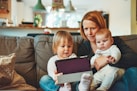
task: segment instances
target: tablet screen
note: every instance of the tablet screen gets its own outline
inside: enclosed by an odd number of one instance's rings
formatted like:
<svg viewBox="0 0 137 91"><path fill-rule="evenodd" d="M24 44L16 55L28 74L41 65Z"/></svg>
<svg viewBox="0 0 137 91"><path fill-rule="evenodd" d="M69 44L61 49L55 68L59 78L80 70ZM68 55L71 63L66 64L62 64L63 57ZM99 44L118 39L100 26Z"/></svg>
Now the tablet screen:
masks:
<svg viewBox="0 0 137 91"><path fill-rule="evenodd" d="M75 58L60 60L58 60L54 63L56 64L58 73L60 73L60 72L64 74L74 73L79 72L90 71L91 69L90 65L90 61L87 57L85 58Z"/></svg>

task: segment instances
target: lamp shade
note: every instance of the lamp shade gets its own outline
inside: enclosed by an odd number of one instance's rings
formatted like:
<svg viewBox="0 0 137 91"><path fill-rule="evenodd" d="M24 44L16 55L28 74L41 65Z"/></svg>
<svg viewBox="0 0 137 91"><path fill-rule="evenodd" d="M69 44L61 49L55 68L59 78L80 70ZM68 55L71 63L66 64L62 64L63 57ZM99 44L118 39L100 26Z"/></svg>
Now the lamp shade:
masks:
<svg viewBox="0 0 137 91"><path fill-rule="evenodd" d="M75 9L72 4L71 0L69 0L67 6L65 8L65 12L74 12L75 10Z"/></svg>
<svg viewBox="0 0 137 91"><path fill-rule="evenodd" d="M38 0L37 4L33 7L33 10L36 11L42 11L46 10L41 1L42 0Z"/></svg>

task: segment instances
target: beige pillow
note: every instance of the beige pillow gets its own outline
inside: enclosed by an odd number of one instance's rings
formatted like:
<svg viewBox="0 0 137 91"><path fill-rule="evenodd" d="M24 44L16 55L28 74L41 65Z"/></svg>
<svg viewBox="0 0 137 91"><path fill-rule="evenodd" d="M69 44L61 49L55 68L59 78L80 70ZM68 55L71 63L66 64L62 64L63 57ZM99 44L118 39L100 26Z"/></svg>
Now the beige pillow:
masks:
<svg viewBox="0 0 137 91"><path fill-rule="evenodd" d="M36 88L26 83L25 79L14 70L15 64L15 59L16 57L15 53L11 53L13 54L5 55L1 55L0 58L0 90L19 90L32 91L36 91Z"/></svg>
<svg viewBox="0 0 137 91"><path fill-rule="evenodd" d="M0 86L0 91L3 90L10 90L15 91L13 90L26 91L36 91L38 90L34 87L26 83L25 79L14 70L14 76L12 82L8 85L1 87Z"/></svg>
<svg viewBox="0 0 137 91"><path fill-rule="evenodd" d="M16 58L15 53L11 53L13 54L5 55L1 55L0 58L0 87L5 86L11 83L14 75L14 71L15 59Z"/></svg>

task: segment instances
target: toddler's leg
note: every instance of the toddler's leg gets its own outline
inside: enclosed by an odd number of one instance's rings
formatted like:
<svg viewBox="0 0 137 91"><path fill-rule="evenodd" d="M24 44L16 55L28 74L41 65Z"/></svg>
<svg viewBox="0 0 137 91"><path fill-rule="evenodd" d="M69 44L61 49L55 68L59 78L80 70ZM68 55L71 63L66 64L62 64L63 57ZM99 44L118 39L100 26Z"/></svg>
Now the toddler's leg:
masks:
<svg viewBox="0 0 137 91"><path fill-rule="evenodd" d="M79 91L88 91L89 89L92 78L90 74L88 74L84 73L81 77L81 79L78 89L79 87Z"/></svg>
<svg viewBox="0 0 137 91"><path fill-rule="evenodd" d="M42 91L57 91L59 88L59 86L55 84L55 82L50 76L46 75L45 75L43 76L42 76L39 82L40 87L44 90Z"/></svg>

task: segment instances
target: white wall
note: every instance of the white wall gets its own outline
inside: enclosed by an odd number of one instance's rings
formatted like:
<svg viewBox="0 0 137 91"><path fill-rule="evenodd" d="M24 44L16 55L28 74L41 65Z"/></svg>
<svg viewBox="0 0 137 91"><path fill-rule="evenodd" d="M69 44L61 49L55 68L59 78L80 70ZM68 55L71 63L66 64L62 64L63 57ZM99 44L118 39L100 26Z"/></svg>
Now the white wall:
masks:
<svg viewBox="0 0 137 91"><path fill-rule="evenodd" d="M107 14L108 12L110 16L109 23L110 21L109 27L112 32L113 35L126 35L130 34L137 33L136 30L137 32L136 28L132 28L135 27L136 27L135 20L136 19L131 19L134 17L131 17L136 15L132 15L131 12L135 13L135 10L131 9L136 7L131 5L137 1L135 0L132 1L134 2L130 2L133 0L77 0L72 0L72 3L74 7L78 10L82 9L83 13L83 14L87 12L87 11L94 10L102 10L107 12ZM23 13L23 16L22 15L20 15L21 17L17 20L21 20L21 18L25 20L26 21L33 21L32 16L32 8L37 2L37 0L23 0L24 7L21 8L21 9ZM42 3L46 6L44 7L49 6L50 6L52 2L52 0L42 0ZM68 1L69 0L64 0L64 5L66 5ZM17 14L22 14L22 13L18 12L19 13ZM20 8L18 8L18 10L19 12ZM131 32L131 29L135 29L133 30Z"/></svg>

